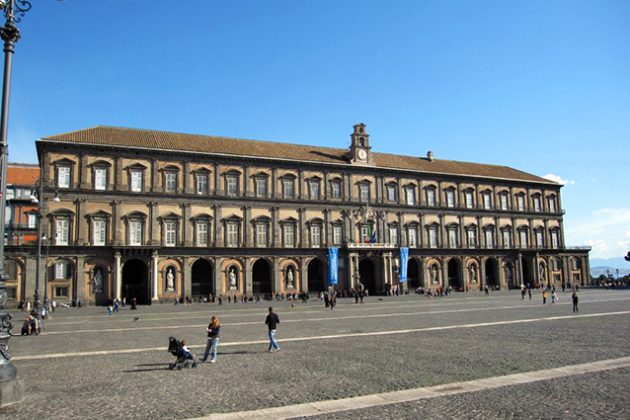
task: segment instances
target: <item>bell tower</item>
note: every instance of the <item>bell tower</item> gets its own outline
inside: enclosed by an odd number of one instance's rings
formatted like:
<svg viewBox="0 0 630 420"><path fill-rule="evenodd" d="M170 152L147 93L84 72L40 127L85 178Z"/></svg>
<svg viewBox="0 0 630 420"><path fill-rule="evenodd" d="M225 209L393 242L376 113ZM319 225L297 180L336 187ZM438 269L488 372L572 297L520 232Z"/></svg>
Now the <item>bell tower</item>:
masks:
<svg viewBox="0 0 630 420"><path fill-rule="evenodd" d="M369 144L369 135L366 131L366 127L364 123L359 123L353 126L353 132L351 135L351 142L349 154L348 156L350 163L355 164L365 164L363 165L373 164L371 152L371 148Z"/></svg>

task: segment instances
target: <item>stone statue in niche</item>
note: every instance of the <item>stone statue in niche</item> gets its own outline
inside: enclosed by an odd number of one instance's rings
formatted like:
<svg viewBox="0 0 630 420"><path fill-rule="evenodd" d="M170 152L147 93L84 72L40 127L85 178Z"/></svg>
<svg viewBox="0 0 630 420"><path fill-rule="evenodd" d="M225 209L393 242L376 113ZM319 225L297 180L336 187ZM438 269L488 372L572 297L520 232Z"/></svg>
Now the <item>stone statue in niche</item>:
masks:
<svg viewBox="0 0 630 420"><path fill-rule="evenodd" d="M287 271L286 279L287 281L287 287L292 288L294 287L294 279L293 268L291 267L289 267Z"/></svg>
<svg viewBox="0 0 630 420"><path fill-rule="evenodd" d="M228 274L229 280L229 285L230 289L236 289L237 285L237 276L234 267L231 267L229 271L229 276Z"/></svg>
<svg viewBox="0 0 630 420"><path fill-rule="evenodd" d="M433 265L431 269L433 282L435 284L439 283L439 272L438 267L437 265Z"/></svg>
<svg viewBox="0 0 630 420"><path fill-rule="evenodd" d="M93 269L92 276L92 281L94 293L102 293L103 291L103 269L98 266Z"/></svg>
<svg viewBox="0 0 630 420"><path fill-rule="evenodd" d="M475 265L474 264L470 266L469 271L470 282L475 283L477 282L477 270Z"/></svg>
<svg viewBox="0 0 630 420"><path fill-rule="evenodd" d="M174 271L173 267L168 267L166 275L166 290L170 292L174 291L175 277Z"/></svg>

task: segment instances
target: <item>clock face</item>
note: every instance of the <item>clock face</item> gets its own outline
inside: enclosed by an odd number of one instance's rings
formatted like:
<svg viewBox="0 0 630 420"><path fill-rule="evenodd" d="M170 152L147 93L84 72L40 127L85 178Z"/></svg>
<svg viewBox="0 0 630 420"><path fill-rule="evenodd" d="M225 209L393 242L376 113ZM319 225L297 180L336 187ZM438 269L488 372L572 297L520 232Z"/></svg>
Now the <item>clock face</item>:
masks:
<svg viewBox="0 0 630 420"><path fill-rule="evenodd" d="M367 157L367 152L365 150L361 149L359 150L358 151L358 156L361 160L365 160Z"/></svg>

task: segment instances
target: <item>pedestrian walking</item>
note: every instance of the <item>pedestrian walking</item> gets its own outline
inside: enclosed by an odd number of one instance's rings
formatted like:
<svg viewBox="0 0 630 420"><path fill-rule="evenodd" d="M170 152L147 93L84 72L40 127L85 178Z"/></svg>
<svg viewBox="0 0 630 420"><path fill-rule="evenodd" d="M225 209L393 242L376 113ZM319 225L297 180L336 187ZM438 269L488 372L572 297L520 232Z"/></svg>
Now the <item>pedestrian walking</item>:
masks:
<svg viewBox="0 0 630 420"><path fill-rule="evenodd" d="M576 291L574 291L572 295L573 311L573 313L579 313L578 306L579 299Z"/></svg>
<svg viewBox="0 0 630 420"><path fill-rule="evenodd" d="M331 294L329 301L329 306L330 304L331 311L335 309L334 308L336 304L336 296L333 292L333 294Z"/></svg>
<svg viewBox="0 0 630 420"><path fill-rule="evenodd" d="M551 294L552 304L555 304L557 299L556 293L554 289Z"/></svg>
<svg viewBox="0 0 630 420"><path fill-rule="evenodd" d="M546 304L546 302L548 294L547 290L545 289L542 294L543 302L543 304Z"/></svg>
<svg viewBox="0 0 630 420"><path fill-rule="evenodd" d="M207 343L202 360L202 362L206 362L210 353L210 363L215 363L216 361L217 350L219 341L220 327L220 322L217 316L212 316L209 324L207 328Z"/></svg>
<svg viewBox="0 0 630 420"><path fill-rule="evenodd" d="M527 288L528 296L530 301L532 299L532 295L531 290L530 288Z"/></svg>
<svg viewBox="0 0 630 420"><path fill-rule="evenodd" d="M278 315L273 311L273 307L269 307L269 312L266 318L265 323L268 327L268 334L270 343L268 351L270 352L279 351L280 349L275 337L276 337L276 333L277 325L280 321Z"/></svg>
<svg viewBox="0 0 630 420"><path fill-rule="evenodd" d="M526 291L524 285L521 289L522 300L526 299L525 298Z"/></svg>

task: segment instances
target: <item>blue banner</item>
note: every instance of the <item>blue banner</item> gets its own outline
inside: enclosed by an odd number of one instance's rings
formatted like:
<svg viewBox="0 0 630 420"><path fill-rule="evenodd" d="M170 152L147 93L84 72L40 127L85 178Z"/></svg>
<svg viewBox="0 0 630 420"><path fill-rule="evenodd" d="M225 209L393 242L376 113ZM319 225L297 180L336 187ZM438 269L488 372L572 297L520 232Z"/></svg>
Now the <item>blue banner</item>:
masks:
<svg viewBox="0 0 630 420"><path fill-rule="evenodd" d="M401 283L407 281L408 265L409 248L407 247L401 247L400 250L400 268L399 272L400 276L399 280Z"/></svg>
<svg viewBox="0 0 630 420"><path fill-rule="evenodd" d="M331 247L328 249L329 253L329 259L328 282L329 285L338 285L338 247Z"/></svg>

